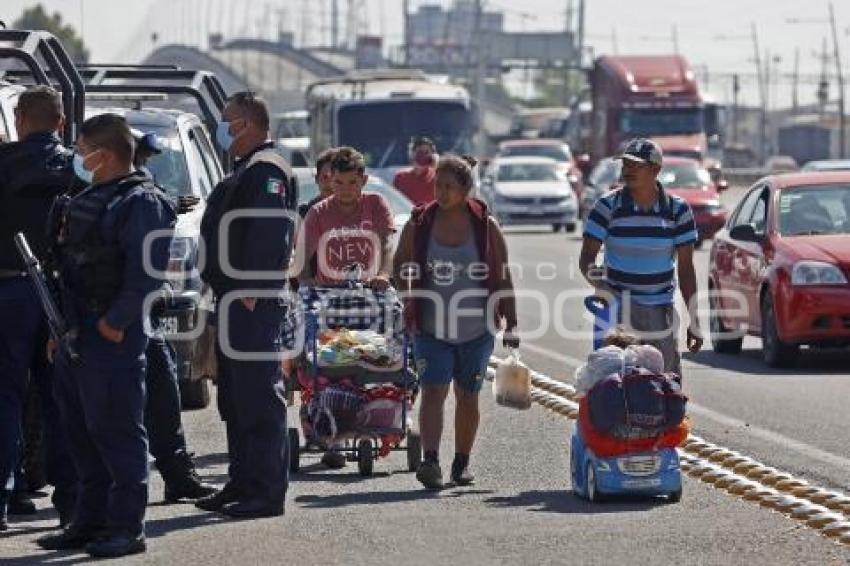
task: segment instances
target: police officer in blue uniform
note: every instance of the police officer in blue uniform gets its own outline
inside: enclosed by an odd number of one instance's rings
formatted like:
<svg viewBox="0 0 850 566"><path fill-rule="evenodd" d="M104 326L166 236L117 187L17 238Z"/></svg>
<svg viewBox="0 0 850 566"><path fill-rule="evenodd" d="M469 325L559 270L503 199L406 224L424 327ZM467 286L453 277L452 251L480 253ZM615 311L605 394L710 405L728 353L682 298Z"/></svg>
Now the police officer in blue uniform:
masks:
<svg viewBox="0 0 850 566"><path fill-rule="evenodd" d="M17 231L25 234L35 254L43 260L47 249L45 230L48 210L53 199L73 185L72 153L62 145L56 133L65 125L60 94L49 86L35 86L20 95L15 111L15 125L20 141L0 145L0 320L5 322L0 327L0 530L6 530L7 504L12 503L12 512L21 512L27 501L21 499L23 486L17 485L13 495L13 473L20 461L22 405L30 373L48 408L44 410L48 481L55 486L53 500L62 520L69 515L75 498L75 477L72 470L63 464L63 435L54 411L48 410L52 402L52 378L50 369L43 364L32 364L45 348L46 332L44 316L30 282L27 278L13 239Z"/></svg>
<svg viewBox="0 0 850 566"><path fill-rule="evenodd" d="M195 503L201 509L221 512L236 519L282 515L288 482L288 448L285 392L279 360L272 355L280 346L283 309L278 299L268 296L284 289L293 236L297 191L290 167L269 140L269 113L264 101L250 93L237 93L228 100L216 135L220 145L236 158L233 172L216 187L208 200L201 230L206 246L206 264L202 276L212 289L217 300L219 342L217 379L219 411L226 426L229 461L229 480L221 492ZM222 351L222 344L227 343L239 354L262 354L264 361L250 360ZM232 219L222 237L218 229ZM229 260L231 269L220 263L221 256Z"/></svg>
<svg viewBox="0 0 850 566"><path fill-rule="evenodd" d="M75 344L76 360L62 347L54 354L56 361L56 394L79 481L79 492L72 522L60 533L40 539L39 544L48 549L84 549L94 557L116 557L145 551L144 515L148 497L148 442L143 420L145 403L144 370L147 339L143 327L145 305L163 283L157 275L166 269L170 237L177 217L172 203L157 190L146 175L132 168L134 142L125 118L112 114L101 114L84 122L73 164L78 175L92 185L72 198L62 211L56 243L65 315L78 334Z"/></svg>
<svg viewBox="0 0 850 566"><path fill-rule="evenodd" d="M174 349L164 336L160 328L154 327L146 352L145 386L147 395L145 411L145 426L148 432L150 452L165 484L164 500L170 504L185 499L194 500L214 494L217 490L213 486L201 481L191 456L188 451L182 422L179 383ZM134 167L156 182L147 164L148 159L162 152L155 133L146 133L133 129L132 133L136 144ZM177 203L177 214L189 212L199 201L198 197L181 197ZM165 197L165 190L158 186Z"/></svg>

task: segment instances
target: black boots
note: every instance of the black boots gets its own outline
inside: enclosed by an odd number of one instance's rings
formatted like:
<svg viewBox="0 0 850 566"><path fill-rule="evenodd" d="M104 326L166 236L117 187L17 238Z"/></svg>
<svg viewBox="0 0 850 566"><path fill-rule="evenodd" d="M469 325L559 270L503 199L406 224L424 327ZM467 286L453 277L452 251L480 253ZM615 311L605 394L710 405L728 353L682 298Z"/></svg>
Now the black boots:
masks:
<svg viewBox="0 0 850 566"><path fill-rule="evenodd" d="M168 503L175 503L181 500L196 500L207 497L216 493L217 489L211 485L203 482L197 473L190 455L184 452L176 455L165 465L156 464L159 468L165 484L164 500Z"/></svg>

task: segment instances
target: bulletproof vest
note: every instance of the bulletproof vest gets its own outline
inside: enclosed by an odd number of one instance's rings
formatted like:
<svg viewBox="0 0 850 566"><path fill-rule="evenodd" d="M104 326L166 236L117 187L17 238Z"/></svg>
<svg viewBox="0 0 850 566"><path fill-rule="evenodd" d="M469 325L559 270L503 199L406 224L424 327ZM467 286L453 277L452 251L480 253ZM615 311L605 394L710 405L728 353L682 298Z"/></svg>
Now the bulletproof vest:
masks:
<svg viewBox="0 0 850 566"><path fill-rule="evenodd" d="M122 287L125 258L117 238L107 241L102 236L102 221L110 204L122 198L137 186L144 184L155 190L149 180L139 176L131 176L116 183L87 190L61 204L63 210L58 211L59 219L57 242L58 258L62 283L80 308L101 316L107 311ZM115 225L121 225L124 220L118 219Z"/></svg>
<svg viewBox="0 0 850 566"><path fill-rule="evenodd" d="M229 211L244 207L240 197L244 198L245 194L240 195L237 189L244 174L253 166L260 163L268 163L280 169L287 176L288 188L285 197L285 206L287 210L295 211L298 203L297 181L291 167L283 157L273 147L256 152L245 164L240 166L218 184L206 204L206 210L201 226L201 235L206 244L206 261L201 274L202 279L211 285L214 291L220 295L227 287L229 278L223 273L219 260L219 228L222 219ZM234 223L229 234L231 244L239 240L238 223Z"/></svg>
<svg viewBox="0 0 850 566"><path fill-rule="evenodd" d="M23 266L13 241L15 233L24 232L36 257L43 259L47 249L46 213L55 197L70 188L75 181L72 165L73 153L62 145L58 139L46 138L42 144L39 140L30 140L0 146L0 207L0 270L21 270Z"/></svg>

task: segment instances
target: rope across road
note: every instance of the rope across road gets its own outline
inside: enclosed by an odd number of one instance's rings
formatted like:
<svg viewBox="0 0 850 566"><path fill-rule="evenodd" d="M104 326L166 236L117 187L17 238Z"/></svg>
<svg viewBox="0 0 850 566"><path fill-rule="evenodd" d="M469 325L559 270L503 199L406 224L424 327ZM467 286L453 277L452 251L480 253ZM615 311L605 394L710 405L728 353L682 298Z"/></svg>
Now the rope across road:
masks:
<svg viewBox="0 0 850 566"><path fill-rule="evenodd" d="M690 476L745 500L779 512L845 545L850 545L850 498L847 494L822 488L735 451L707 441L691 434L679 449L682 471ZM531 397L532 401L561 416L575 421L578 417L578 397L576 389L571 385L532 370L531 375L532 386ZM495 367L503 360L492 356L488 376L491 380L495 375Z"/></svg>

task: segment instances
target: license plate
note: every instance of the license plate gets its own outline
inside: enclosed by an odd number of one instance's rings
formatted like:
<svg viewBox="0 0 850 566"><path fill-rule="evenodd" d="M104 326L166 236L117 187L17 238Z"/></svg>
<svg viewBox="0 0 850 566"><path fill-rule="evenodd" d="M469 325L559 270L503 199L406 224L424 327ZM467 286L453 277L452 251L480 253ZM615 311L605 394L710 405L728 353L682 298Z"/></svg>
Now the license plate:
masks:
<svg viewBox="0 0 850 566"><path fill-rule="evenodd" d="M622 481L622 487L632 489L638 489L655 488L660 487L662 482L660 478L650 478L646 479L631 479Z"/></svg>

